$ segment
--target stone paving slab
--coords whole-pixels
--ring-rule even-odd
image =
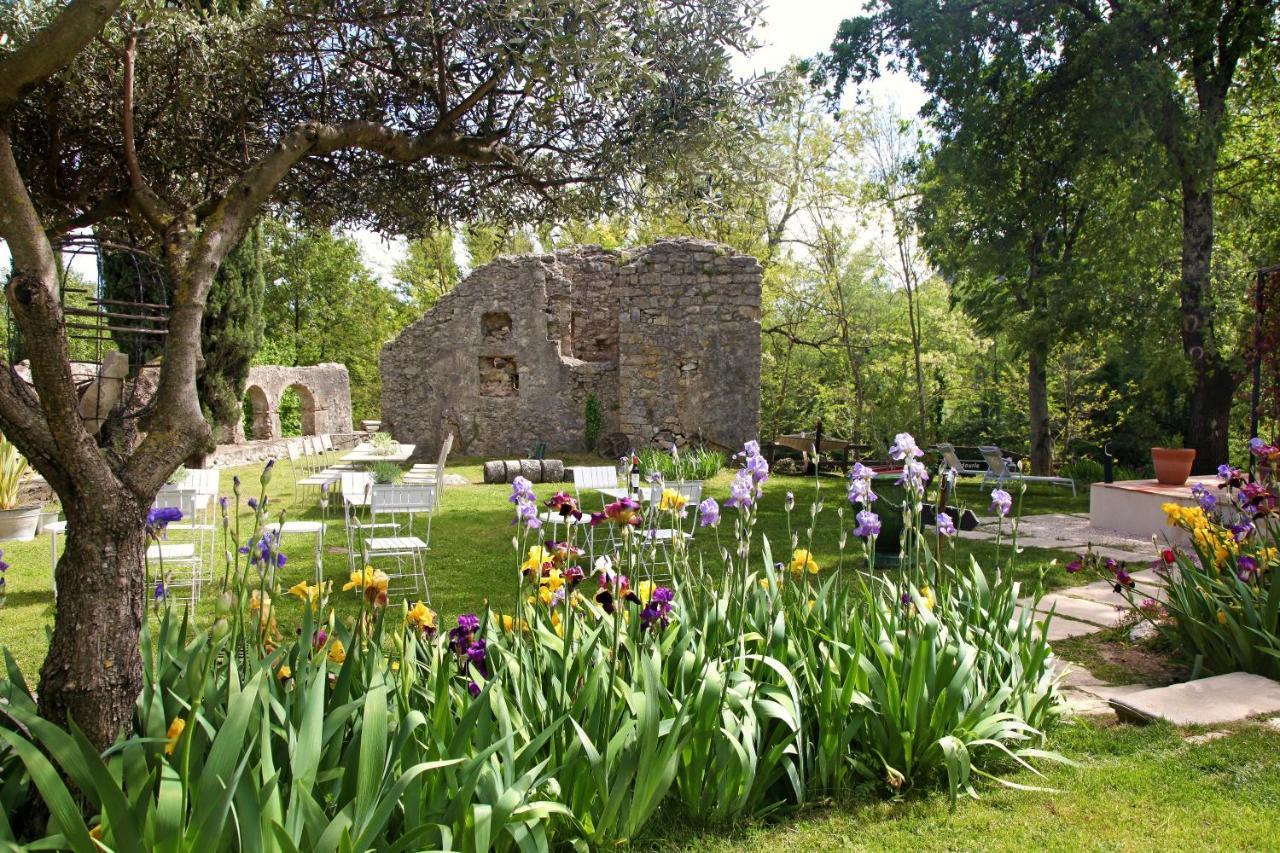
[[[1052,642],[1068,639],[1097,632],[1100,628],[1096,625],[1088,624],[1059,616],[1054,616],[1050,622],[1047,634],[1047,639]],[[1045,614],[1033,612],[1034,621],[1038,624],[1043,622]],[[1017,612],[1020,617],[1023,608],[1019,608]]]
[[[1092,717],[1101,716],[1110,716],[1113,712],[1111,707],[1107,700],[1101,699],[1090,694],[1073,689],[1065,689],[1061,695],[1066,705],[1067,715]]]
[[[1113,584],[1106,581],[1098,581],[1079,587],[1071,587],[1057,590],[1057,594],[1127,609],[1130,605],[1126,595],[1115,592]],[[1167,594],[1164,587],[1147,585],[1143,583],[1136,583],[1132,593],[1136,604],[1147,598],[1162,602]]]
[[[1083,547],[1092,544],[1096,553],[1101,547],[1116,549],[1125,552],[1140,552],[1145,554],[1151,550],[1150,540],[1133,538],[1092,526],[1087,516],[1061,513],[1051,513],[1025,516],[1019,520],[1019,537],[1059,540],[1065,544],[1057,547]]]
[[[1127,612],[1112,605],[1086,599],[1073,597],[1059,593],[1052,593],[1039,600],[1036,609],[1042,613],[1055,612],[1056,617],[1065,617],[1076,621],[1087,622],[1106,628],[1117,627],[1124,619]]]
[[[1157,720],[1165,720],[1176,725],[1214,725],[1242,720],[1259,714],[1280,712],[1280,683],[1261,676],[1244,673],[1231,673],[1176,685],[1141,691],[1108,700],[1122,720],[1143,722]]]

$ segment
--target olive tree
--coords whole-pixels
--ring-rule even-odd
[[[145,0],[34,0],[0,7],[0,232],[14,258],[5,296],[28,347],[34,393],[18,381],[0,381],[0,427],[58,492],[69,523],[65,551],[55,568],[59,595],[51,645],[40,675],[40,712],[60,724],[71,718],[101,747],[126,724],[142,680],[138,638],[144,611],[145,520],[157,490],[183,460],[213,443],[197,392],[206,301],[217,270],[264,208],[305,221],[348,224],[410,234],[456,219],[531,220],[596,210],[621,201],[678,156],[696,154],[703,142],[734,131],[735,107],[757,90],[730,73],[733,51],[747,48],[755,13],[748,0],[669,0],[640,4],[616,0],[507,0],[503,2],[363,0],[249,4],[232,14],[208,14]],[[63,235],[80,228],[129,228],[145,235],[162,255],[173,293],[155,398],[135,446],[106,453],[80,419],[59,295],[57,247]]]

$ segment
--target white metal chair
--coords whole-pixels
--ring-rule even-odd
[[[366,562],[370,564],[376,559],[391,558],[396,560],[396,571],[387,573],[393,582],[399,580],[395,590],[412,589],[414,594],[421,594],[424,601],[429,601],[429,589],[425,568],[425,554],[429,549],[432,515],[436,505],[436,489],[435,485],[373,484],[370,488],[369,512],[370,524],[376,534],[362,538],[362,549]],[[397,530],[390,536],[376,536],[380,519],[390,519],[392,524],[400,524],[397,519],[404,518],[404,536]],[[427,522],[425,533],[421,538],[414,534],[413,524],[416,517],[425,515]],[[409,563],[408,569],[403,568],[406,558]]]
[[[323,546],[326,530],[326,526],[324,522],[312,520],[286,520],[282,525],[278,522],[271,522],[263,526],[263,531],[267,533],[276,533],[279,538],[279,548],[284,551],[286,539],[291,537],[298,538],[310,536],[313,540],[313,559],[317,585],[323,581]]]
[[[979,450],[987,464],[988,469],[983,476],[983,486],[993,481],[1000,487],[1007,481],[1042,482],[1058,485],[1070,486],[1073,496],[1076,494],[1076,485],[1072,478],[1066,477],[1023,474],[1010,458],[1006,458],[1000,448],[993,446],[979,446]]]
[[[447,459],[453,444],[453,435],[451,431],[442,442],[436,463],[420,463],[413,466],[405,475],[404,484],[434,484],[437,488],[437,503],[442,499],[444,488],[444,477]]]
[[[686,481],[673,483],[655,483],[644,494],[644,499],[650,506],[650,517],[656,520],[667,520],[667,513],[659,510],[663,492],[667,490],[674,490],[684,497],[686,503],[685,510],[689,529],[686,533],[691,537],[696,530],[697,520],[697,507],[701,499],[704,485],[703,481]],[[676,529],[683,529],[683,525],[676,525]]]
[[[573,466],[568,469],[572,472],[575,492],[581,506],[583,498],[583,492],[589,490],[601,493],[603,501],[607,501],[610,497],[615,499],[621,496],[618,492],[618,472],[615,466]]]
[[[163,580],[166,597],[172,601],[186,601],[194,604],[198,600],[202,581],[206,534],[211,534],[211,526],[186,520],[196,517],[196,493],[194,489],[164,488],[157,494],[153,508],[178,508],[182,513],[183,521],[172,523],[158,533],[159,539],[148,546],[145,555],[148,566],[153,568],[155,575]]]

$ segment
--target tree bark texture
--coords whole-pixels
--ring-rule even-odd
[[[1028,399],[1031,467],[1033,475],[1044,476],[1051,474],[1052,462],[1052,441],[1049,415],[1047,373],[1048,346],[1037,341],[1028,348]]]
[[[38,703],[41,716],[63,726],[72,718],[94,745],[110,744],[130,723],[134,703],[143,683],[139,641],[145,602],[144,556],[146,545],[145,520],[146,508],[122,486],[102,483],[89,500],[62,500],[68,514],[66,547],[54,570],[58,588],[57,616],[48,654],[41,670]]]
[[[1214,193],[1211,180],[1201,187],[1186,179],[1183,186],[1183,238],[1182,243],[1180,304],[1182,319],[1182,344],[1192,370],[1192,385],[1184,445],[1197,451],[1193,473],[1211,473],[1228,458],[1230,412],[1237,380],[1223,356],[1213,345],[1210,309],[1207,305],[1211,287],[1211,263],[1214,238]]]

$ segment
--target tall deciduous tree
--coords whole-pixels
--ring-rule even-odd
[[[55,570],[60,594],[52,641],[40,676],[40,713],[62,725],[71,717],[98,747],[108,745],[128,720],[142,679],[138,640],[143,611],[144,519],[158,489],[183,460],[213,443],[197,392],[201,332],[214,275],[266,205],[277,205],[313,221],[358,224],[390,232],[419,233],[439,223],[487,214],[498,221],[541,218],[557,210],[596,210],[626,195],[633,177],[727,132],[746,89],[730,72],[731,53],[748,42],[754,12],[745,0],[646,3],[525,0],[501,3],[338,0],[321,4],[264,4],[234,15],[194,13],[147,0],[125,6],[118,0],[47,1],[0,6],[0,172],[0,232],[14,259],[5,295],[28,345],[37,399],[0,382],[0,427],[58,492],[68,519],[66,548]],[[148,233],[162,255],[174,290],[163,360],[145,437],[133,450],[108,458],[80,420],[58,290],[56,241],[73,228],[121,225],[125,220]]]
[[[831,61],[839,85],[876,74],[884,57],[913,73],[933,97],[928,110],[942,126],[964,120],[963,106],[983,97],[997,97],[1007,74],[1027,65],[1060,79],[1055,103],[1090,97],[1099,109],[1118,96],[1138,123],[1110,127],[1117,149],[1123,152],[1126,135],[1142,148],[1152,139],[1163,152],[1166,167],[1177,190],[1181,208],[1180,284],[1181,338],[1193,383],[1184,441],[1198,451],[1197,468],[1208,471],[1227,458],[1231,402],[1239,374],[1234,368],[1235,330],[1219,328],[1214,289],[1215,188],[1230,118],[1229,102],[1240,69],[1261,57],[1276,32],[1278,0],[1229,0],[1192,4],[1152,0],[1048,0],[1029,4],[1002,0],[963,4],[878,0],[867,16],[845,20],[834,43]]]

